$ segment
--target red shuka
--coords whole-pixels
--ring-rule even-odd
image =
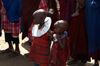
[[[42,37],[34,37],[33,44],[31,46],[30,55],[29,56],[29,60],[33,60],[38,64],[42,66],[48,66],[49,64],[49,55],[46,55],[46,52],[48,48],[48,44],[49,38],[48,40],[49,33],[47,32],[46,34],[41,36]]]
[[[54,42],[51,50],[51,55],[50,59],[51,63],[51,66],[66,66],[66,62],[70,55],[70,49],[69,42],[70,44],[70,40],[67,36],[67,43],[64,49],[63,49],[59,46],[58,42]]]

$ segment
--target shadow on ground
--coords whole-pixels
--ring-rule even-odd
[[[8,57],[8,53],[6,54],[0,54],[0,66],[33,66],[33,61],[28,61],[28,58],[22,55],[20,55],[14,58],[10,58]]]

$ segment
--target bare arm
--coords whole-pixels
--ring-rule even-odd
[[[67,38],[65,37],[62,39],[61,40],[59,35],[57,35],[57,39],[61,48],[64,49],[66,45],[67,41]]]
[[[48,44],[48,48],[46,54],[47,55],[51,54],[50,53],[50,52],[51,40],[50,35],[49,37],[48,41],[49,40]]]

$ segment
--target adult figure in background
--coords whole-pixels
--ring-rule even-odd
[[[66,20],[68,23],[71,17],[72,13],[74,13],[74,0],[59,0],[60,6],[60,20]]]
[[[99,66],[99,64],[98,60],[100,60],[100,0],[87,0],[86,3],[86,25],[88,36],[89,50],[89,56],[93,58],[94,60],[95,58],[95,62],[94,66]]]
[[[19,38],[20,26],[20,22],[19,18],[20,18],[22,14],[21,13],[22,9],[21,8],[21,0],[13,0],[15,1],[11,0],[2,0],[2,13],[1,11],[2,15],[2,19],[1,17],[2,21],[2,29],[4,29],[5,37],[5,41],[8,43],[9,47],[5,50],[1,51],[1,53],[6,53],[13,52],[7,56],[11,57],[15,57],[19,55],[20,55],[19,44]],[[14,49],[12,44],[16,44],[15,45],[15,51]],[[12,42],[13,40],[13,43]]]
[[[75,60],[81,60],[81,62],[86,63],[86,62],[88,58],[88,38],[86,29],[85,18],[85,7],[83,7],[79,12],[80,14],[78,16],[72,17],[69,23],[69,31],[68,29],[70,39],[71,39],[72,50],[72,54],[71,57]]]

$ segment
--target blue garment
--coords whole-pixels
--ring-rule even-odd
[[[86,0],[86,26],[88,35],[89,49],[89,54],[93,54],[97,51],[100,50],[100,0]]]
[[[23,16],[22,15],[22,0],[2,0],[2,1],[7,12],[7,16],[10,22],[13,23],[18,23],[19,21],[19,17]]]
[[[20,30],[20,34],[23,30],[23,17],[21,17],[21,21]]]

